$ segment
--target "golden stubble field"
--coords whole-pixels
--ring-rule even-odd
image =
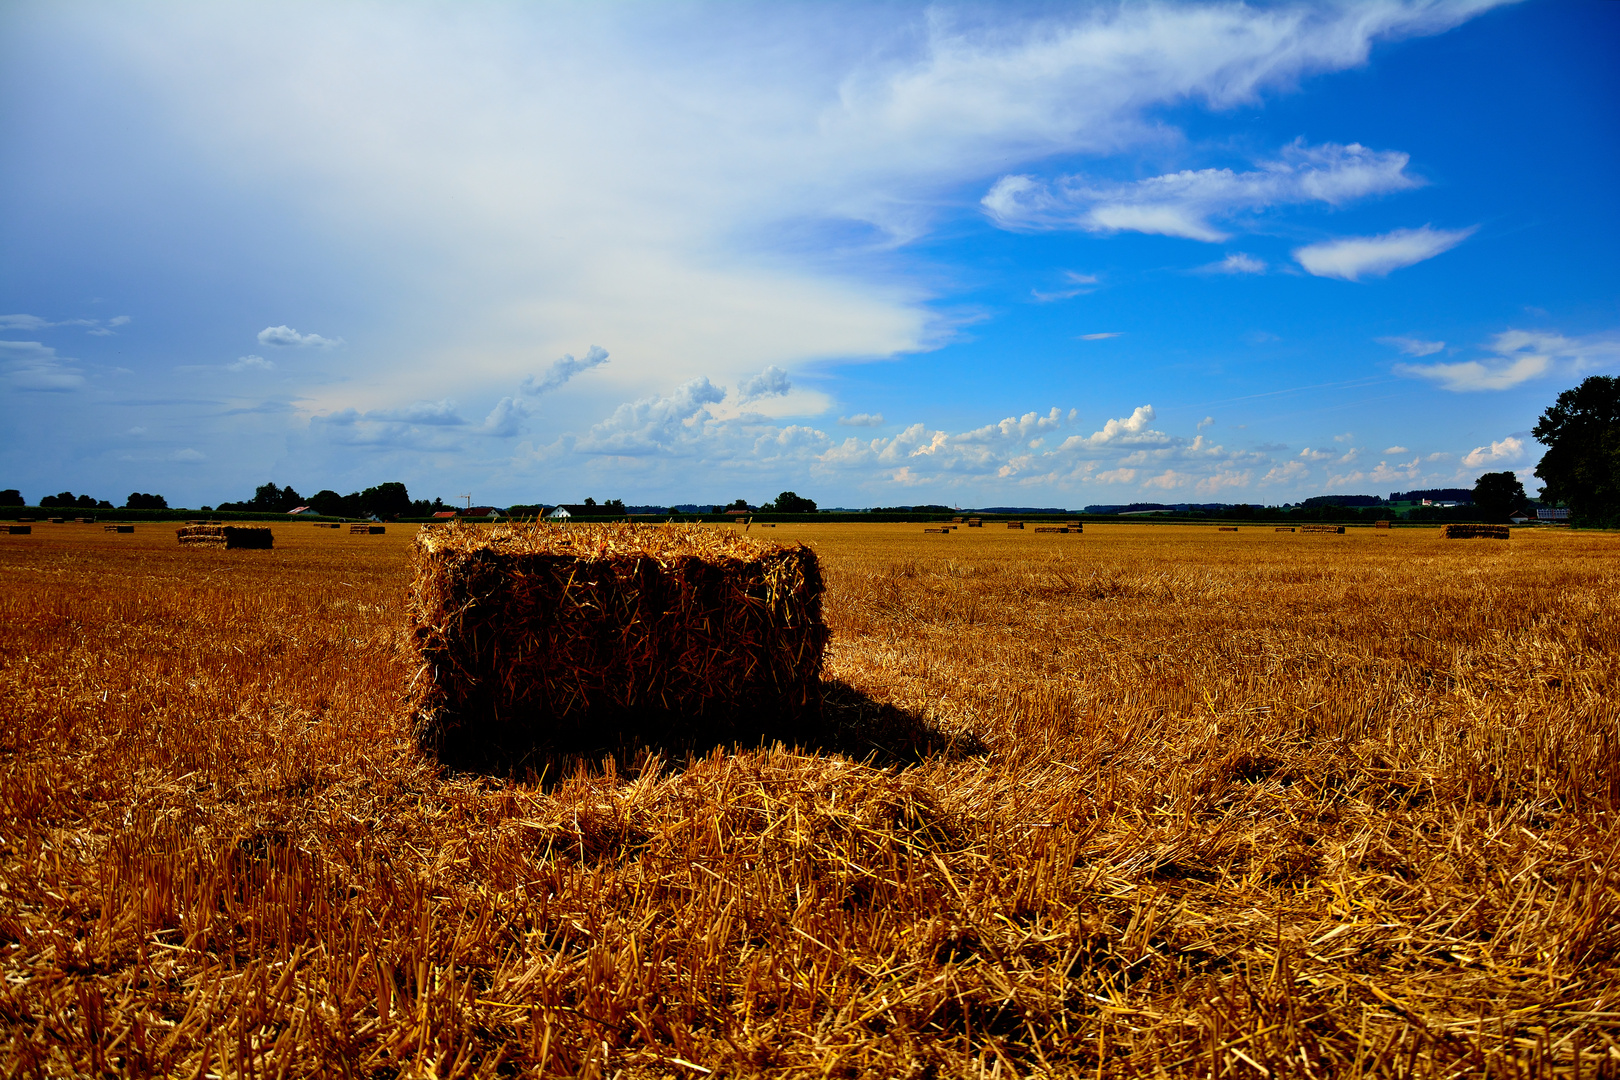
[[[813,542],[828,576],[827,727],[807,749],[623,746],[535,763],[545,778],[444,775],[409,742],[402,701],[411,672],[400,651],[409,528],[367,538],[277,522],[275,551],[181,550],[170,527],[36,526],[32,537],[0,537],[0,1019],[4,1076],[1097,1076],[1616,1075],[1620,1070],[1620,604],[1620,535],[1518,531],[1510,542],[1444,541],[1431,529],[1327,536],[1164,526],[1091,526],[1082,537],[978,529],[926,537],[919,526],[782,526],[766,535]]]

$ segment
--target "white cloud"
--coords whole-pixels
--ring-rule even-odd
[[[1244,274],[1264,274],[1268,268],[1267,263],[1259,259],[1244,253],[1239,252],[1230,254],[1223,260],[1199,268],[1200,273],[1233,275]]]
[[[1508,389],[1545,375],[1556,374],[1573,377],[1588,371],[1620,364],[1620,334],[1609,333],[1573,339],[1551,332],[1524,331],[1515,329],[1496,334],[1484,348],[1491,355],[1484,361],[1473,360],[1425,365],[1397,365],[1395,369],[1400,374],[1434,381],[1444,389],[1460,392]]]
[[[402,285],[371,321],[365,348],[346,349],[343,378],[303,388],[316,413],[512,386],[538,350],[553,356],[580,339],[612,333],[616,362],[605,378],[629,396],[701,374],[731,384],[769,364],[798,372],[805,364],[867,359],[931,347],[947,328],[929,306],[931,285],[874,268],[867,246],[842,244],[848,258],[798,259],[806,233],[870,225],[871,243],[890,245],[925,233],[961,190],[1066,154],[1111,154],[1176,137],[1161,115],[1165,106],[1227,109],[1293,89],[1304,76],[1364,65],[1373,44],[1440,32],[1491,6],[1492,0],[1385,0],[1372,6],[1118,5],[1001,13],[993,20],[941,7],[848,6],[831,19],[820,9],[782,5],[630,7],[611,5],[426,7],[304,6],[293,19],[272,6],[241,5],[57,19],[84,62],[143,96],[137,107],[214,190],[236,193],[243,207],[286,206],[294,221],[360,271],[369,257]],[[1297,197],[1336,200],[1358,189],[1357,170],[1390,171],[1379,152],[1300,146],[1277,159]]]
[[[51,321],[29,314],[0,315],[0,329],[9,329],[33,331],[59,327],[88,327],[87,333],[97,336],[112,336],[114,332],[111,328],[125,325],[131,321],[130,316],[118,316],[108,320],[104,326],[101,320],[80,318],[57,321]]]
[[[261,345],[278,347],[315,348],[329,348],[343,344],[343,338],[330,339],[314,333],[302,334],[285,324],[266,328],[258,333],[257,338]]]
[[[1353,432],[1346,432],[1333,436],[1333,441],[1341,443],[1348,443],[1354,441],[1354,436]]]
[[[709,417],[708,406],[719,404],[726,394],[706,377],[701,376],[683,383],[668,397],[649,397],[619,406],[612,416],[592,427],[587,435],[576,442],[574,448],[584,453],[629,456],[677,452],[689,448]]]
[[[758,375],[743,381],[738,388],[739,401],[750,402],[760,398],[787,395],[793,388],[786,371],[773,365],[768,367]]]
[[[1303,268],[1312,275],[1359,282],[1364,276],[1385,276],[1394,271],[1437,256],[1460,244],[1475,232],[1477,227],[1453,230],[1434,229],[1426,225],[1416,229],[1401,229],[1373,236],[1339,238],[1294,249],[1293,255]]]
[[[263,357],[255,354],[251,354],[240,357],[226,366],[228,370],[235,371],[258,370],[269,371],[275,369],[276,365]]]
[[[1406,447],[1397,445],[1395,446],[1387,447],[1383,452],[1390,455],[1405,454],[1411,451]]]
[[[1522,439],[1512,436],[1508,436],[1499,441],[1493,441],[1487,446],[1476,447],[1460,461],[1463,466],[1472,468],[1520,460],[1524,453],[1525,445]]]
[[[178,463],[197,463],[208,460],[207,455],[193,448],[185,448],[169,454],[167,460]]]
[[[0,340],[0,377],[15,390],[42,392],[65,392],[79,389],[87,383],[79,370],[69,365],[74,362],[73,358],[58,357],[54,348],[38,342]]]
[[[1098,332],[1079,335],[1077,340],[1090,341],[1106,340],[1123,336],[1123,332]]]
[[[1100,276],[1092,274],[1084,274],[1066,270],[1063,274],[1064,282],[1069,287],[1051,292],[1044,292],[1035,289],[1031,290],[1032,296],[1039,302],[1043,303],[1069,299],[1094,292],[1096,286],[1100,281]]]
[[[1334,452],[1326,450],[1318,450],[1307,447],[1301,450],[1299,457],[1304,461],[1315,462],[1324,461],[1334,457]]]
[[[1418,357],[1428,356],[1439,352],[1445,349],[1446,345],[1445,341],[1430,341],[1408,337],[1392,336],[1377,338],[1379,342],[1396,348],[1402,353],[1409,356]]]
[[[871,414],[867,413],[858,413],[853,415],[839,418],[837,422],[840,426],[857,427],[879,427],[884,425],[885,421],[882,413]]]
[[[531,376],[524,379],[520,388],[524,395],[538,395],[562,386],[579,374],[607,363],[610,353],[598,346],[592,344],[583,358],[577,359],[571,354],[565,354],[550,365],[545,374],[538,378]]]
[[[1356,144],[1308,146],[1297,140],[1276,158],[1247,173],[1223,169],[1188,170],[1123,184],[1090,183],[1078,176],[1066,176],[1049,183],[1024,175],[1003,176],[981,201],[992,220],[1003,228],[1022,229],[1070,228],[1102,233],[1134,231],[1212,242],[1227,240],[1229,234],[1211,222],[1245,212],[1261,211],[1275,206],[1314,202],[1337,206],[1362,197],[1416,187],[1421,182],[1405,173],[1409,155],[1393,151],[1374,151]]]
[[[1306,462],[1298,460],[1292,460],[1273,467],[1262,477],[1259,483],[1263,486],[1268,486],[1276,484],[1298,484],[1310,471],[1310,467]]]
[[[1196,425],[1197,429],[1201,431],[1206,428],[1211,426],[1216,422],[1212,416],[1207,416]]]

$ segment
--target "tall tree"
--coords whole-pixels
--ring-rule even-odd
[[[1472,502],[1482,515],[1493,520],[1505,520],[1516,510],[1522,508],[1528,499],[1521,482],[1516,474],[1509,471],[1482,474],[1478,479],[1472,493]]]
[[[1555,403],[1544,412],[1531,434],[1548,448],[1535,472],[1544,483],[1543,500],[1567,504],[1576,520],[1588,525],[1620,525],[1620,377],[1590,376],[1577,387],[1560,394]]]

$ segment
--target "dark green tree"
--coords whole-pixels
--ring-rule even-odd
[[[816,512],[816,504],[813,500],[799,496],[793,491],[784,491],[778,495],[772,504],[768,504],[764,509],[779,513],[796,514],[808,514]]]
[[[22,506],[26,505],[23,497],[19,489],[5,489],[0,491],[0,506]]]
[[[1577,387],[1560,394],[1555,403],[1544,412],[1531,434],[1548,448],[1534,472],[1545,484],[1540,498],[1547,502],[1565,504],[1578,523],[1602,526],[1620,525],[1620,376],[1590,376]]]
[[[405,484],[398,482],[387,482],[364,490],[360,496],[361,510],[366,514],[374,514],[383,520],[408,515],[411,509],[411,501]]]
[[[309,497],[308,505],[319,514],[325,516],[352,516],[347,504],[354,496],[346,497],[330,489],[324,489]]]
[[[1515,473],[1507,471],[1483,474],[1479,477],[1473,490],[1472,501],[1479,514],[1493,521],[1505,521],[1514,511],[1523,507],[1528,498],[1521,482]]]
[[[168,509],[167,501],[162,495],[145,493],[138,493],[132,492],[126,500],[124,509]]]

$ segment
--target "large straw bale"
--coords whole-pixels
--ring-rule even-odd
[[[608,524],[587,526],[537,523],[498,526],[488,531],[456,524],[416,534],[412,554],[414,577],[408,603],[414,667],[410,707],[418,743],[451,759],[480,751],[480,745],[505,749],[577,740],[581,734],[631,730],[672,721],[726,728],[808,719],[821,708],[821,663],[829,634],[820,614],[823,583],[817,558],[809,547],[687,525]]]
[[[1506,540],[1510,538],[1510,531],[1507,525],[1468,524],[1448,524],[1443,527],[1442,534],[1443,538],[1481,538]]]
[[[273,549],[273,534],[271,528],[264,526],[188,525],[177,529],[177,537],[180,544],[188,546],[215,546],[230,549]]]

